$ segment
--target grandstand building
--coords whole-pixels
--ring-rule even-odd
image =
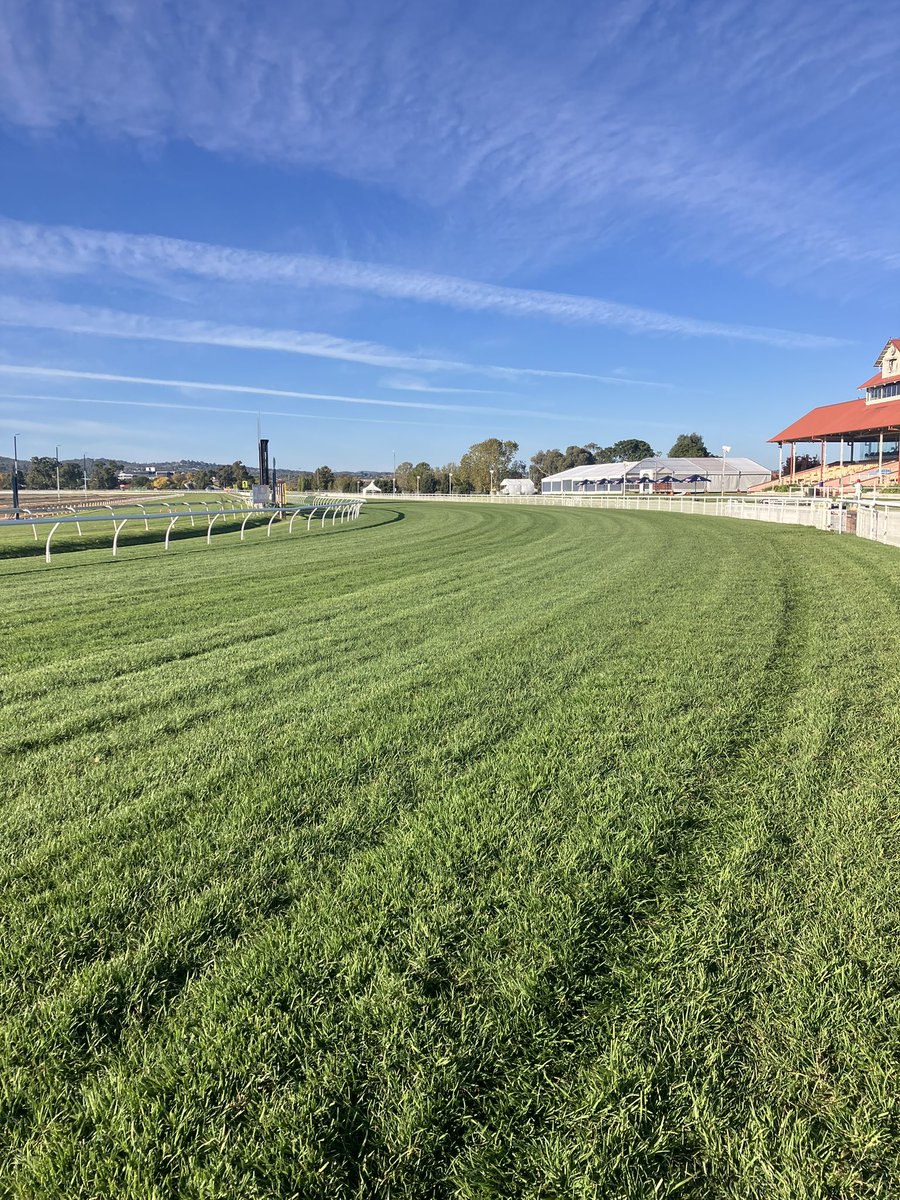
[[[542,494],[562,494],[696,491],[731,492],[748,490],[752,487],[771,481],[773,472],[750,458],[728,456],[724,457],[681,458],[665,457],[646,458],[635,462],[608,463],[576,467],[543,477]]]
[[[875,362],[876,374],[858,387],[865,395],[855,400],[816,407],[769,440],[779,446],[779,477],[786,482],[824,482],[841,490],[857,481],[870,485],[895,474],[900,482],[900,339],[890,339]],[[805,449],[805,457],[798,453],[798,447]]]

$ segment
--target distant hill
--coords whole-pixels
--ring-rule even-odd
[[[158,459],[145,459],[137,461],[120,459],[113,456],[87,456],[86,463],[89,474],[96,461],[105,462],[114,461],[121,464],[124,470],[135,473],[142,473],[151,465],[159,471],[174,471],[180,473],[185,473],[201,469],[213,470],[222,464],[199,460],[182,460],[174,461]],[[383,477],[391,472],[383,470],[338,468],[332,468],[336,474],[350,474],[363,478]],[[313,475],[315,468],[305,468],[283,467],[278,465],[278,475]],[[15,462],[11,457],[0,455],[0,472],[11,472]],[[19,458],[19,470],[26,473],[30,463],[30,458]],[[81,458],[68,458],[62,457],[59,462],[72,462],[83,463]],[[247,462],[248,470],[253,471],[256,464]]]

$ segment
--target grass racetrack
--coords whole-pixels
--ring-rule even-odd
[[[125,542],[117,562],[107,548],[0,561],[3,676],[0,961],[0,1195],[44,1200],[268,1198],[711,1197],[776,1200],[900,1195],[900,554],[855,538],[720,519],[546,508],[380,502],[353,524],[304,532],[184,538],[166,555],[151,541]]]

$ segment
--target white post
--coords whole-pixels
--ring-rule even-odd
[[[778,465],[779,482],[781,482],[783,474],[783,444],[779,442],[779,467]]]

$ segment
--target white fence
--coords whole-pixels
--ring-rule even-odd
[[[297,506],[258,507],[245,504],[239,509],[226,509],[224,503],[218,503],[214,512],[210,503],[199,502],[200,507],[192,508],[190,501],[179,505],[180,511],[176,512],[172,502],[164,501],[166,512],[149,512],[145,505],[136,502],[133,506],[141,510],[139,514],[118,510],[107,504],[112,516],[104,516],[67,509],[75,515],[63,515],[61,511],[49,516],[35,514],[24,508],[14,510],[9,522],[17,528],[30,527],[35,541],[39,541],[38,526],[48,529],[44,550],[45,562],[51,563],[51,545],[54,535],[61,526],[75,526],[79,537],[84,537],[83,526],[99,523],[112,525],[112,556],[117,558],[120,536],[127,522],[143,522],[145,532],[150,532],[150,522],[167,522],[163,546],[167,552],[170,548],[170,539],[177,522],[189,518],[194,529],[197,517],[207,519],[206,544],[212,545],[213,530],[218,520],[225,522],[227,518],[240,519],[240,542],[244,542],[249,522],[255,519],[267,522],[267,537],[271,538],[275,520],[287,522],[290,535],[299,516],[308,533],[315,518],[323,528],[328,517],[333,527],[339,518],[341,523],[357,519],[366,503],[365,499],[329,497],[322,502]]]
[[[900,546],[900,500],[869,498],[859,500],[810,498],[780,494],[757,496],[704,496],[661,494],[629,495],[554,495],[512,496],[477,494],[443,494],[423,495],[387,493],[374,501],[412,500],[436,503],[466,503],[523,504],[564,507],[613,509],[631,511],[677,513],[688,515],[753,520],[810,527],[842,534],[856,535],[885,544]]]

